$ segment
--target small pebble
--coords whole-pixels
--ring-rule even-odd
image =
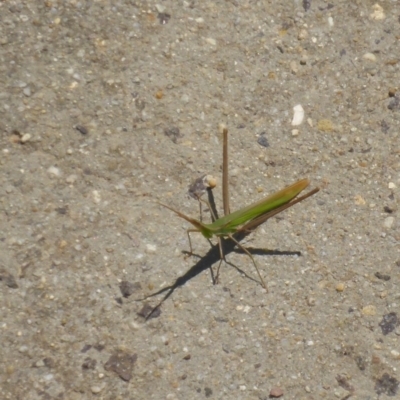
[[[336,291],[339,292],[343,292],[345,288],[345,284],[343,283],[338,283],[336,286]]]
[[[189,96],[187,94],[183,94],[181,97],[181,102],[186,104],[187,103],[189,102]]]
[[[397,350],[393,350],[390,352],[392,356],[396,359],[399,359],[400,358],[400,354]]]
[[[72,174],[70,175],[66,178],[66,182],[69,184],[71,184],[75,183],[78,177],[76,176],[78,175]]]
[[[54,176],[58,176],[57,177],[61,176],[61,171],[58,167],[52,166],[50,167],[49,167],[47,171],[48,171],[48,173]]]
[[[217,183],[217,182],[216,178],[211,175],[207,175],[205,178],[205,183],[204,183],[206,187],[212,188],[216,187]]]
[[[316,299],[312,297],[309,297],[307,300],[307,304],[310,306],[315,306],[316,302]]]
[[[43,360],[43,359],[39,360],[35,363],[35,365],[36,367],[41,368],[39,367],[44,367],[45,365],[44,361]]]
[[[299,69],[299,64],[295,61],[294,60],[290,62],[290,67],[291,71],[293,74],[297,74]]]
[[[331,120],[327,119],[321,119],[323,120],[319,120],[317,124],[317,129],[324,132],[329,132],[333,131],[333,124]]]
[[[308,11],[310,9],[311,5],[311,0],[303,0],[303,7],[305,11]]]
[[[300,125],[303,121],[304,117],[304,111],[303,107],[299,104],[293,107],[294,114],[292,122],[292,126],[296,126]]]
[[[146,247],[146,252],[150,254],[153,253],[155,253],[157,249],[156,245],[152,244],[147,244]]]
[[[159,19],[160,23],[164,25],[165,24],[167,24],[171,17],[171,15],[167,13],[158,13],[157,18]]]
[[[370,18],[373,20],[381,20],[385,19],[385,14],[383,8],[378,4],[374,4],[372,7],[373,12],[370,14]]]
[[[266,136],[266,132],[262,132],[259,136],[257,140],[257,143],[264,147],[269,147],[269,143],[267,138]]]
[[[20,346],[19,351],[21,353],[26,353],[28,350],[28,346],[24,345],[22,346]]]
[[[97,190],[93,190],[92,192],[93,202],[97,204],[101,202],[101,198],[100,194]]]
[[[76,124],[75,129],[78,130],[81,134],[86,135],[88,134],[88,129],[85,127],[81,125],[77,125]]]
[[[99,386],[95,386],[97,385],[91,387],[91,391],[93,394],[97,394],[101,392],[104,388],[104,385],[103,387]]]
[[[356,195],[354,198],[355,204],[358,205],[365,205],[366,203],[365,199],[360,195]]]
[[[282,388],[276,386],[271,389],[269,395],[272,398],[278,398],[282,396],[283,396],[284,392],[283,392]]]
[[[308,36],[308,31],[305,29],[301,29],[299,33],[298,34],[298,40],[303,40],[307,38]]]
[[[361,311],[363,315],[369,316],[373,316],[376,315],[376,307],[372,305],[368,305],[364,307],[363,307]]]
[[[32,137],[31,134],[27,133],[23,135],[20,140],[21,143],[25,143],[29,141],[31,138]]]
[[[394,217],[390,216],[386,218],[385,217],[384,223],[385,224],[383,224],[385,228],[390,229],[392,228],[394,221]]]
[[[155,7],[158,13],[162,13],[165,12],[166,7],[164,5],[156,4]]]
[[[27,86],[27,87],[23,89],[23,93],[26,97],[30,97],[31,95],[31,90],[29,86]]]
[[[373,53],[366,53],[363,55],[363,59],[368,61],[375,62],[376,62],[377,58],[376,57]]]
[[[393,182],[389,182],[388,187],[390,189],[395,189],[396,187],[396,186]]]
[[[216,46],[217,43],[215,39],[213,38],[207,38],[205,39],[207,43],[213,46]]]

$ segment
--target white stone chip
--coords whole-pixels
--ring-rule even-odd
[[[300,125],[303,121],[304,117],[304,111],[303,107],[299,104],[293,107],[294,114],[292,122],[292,126],[296,126]]]

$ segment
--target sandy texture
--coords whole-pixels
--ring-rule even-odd
[[[288,399],[386,399],[399,397],[400,363],[400,242],[399,219],[400,164],[400,95],[396,94],[400,80],[400,10],[398,1],[261,1],[219,0],[211,1],[7,0],[0,1],[0,127],[1,131],[0,184],[0,399],[266,399],[272,396]],[[220,179],[214,193],[221,214],[221,168],[222,140],[217,126],[223,122],[229,129],[231,208],[237,209],[307,176],[322,191],[274,218],[242,241],[249,247],[273,251],[254,255],[270,291],[264,291],[249,257],[231,250],[221,268],[220,285],[213,285],[209,266],[217,267],[218,255],[201,236],[193,236],[194,251],[199,257],[186,258],[182,252],[188,250],[187,223],[156,203],[160,201],[198,219],[199,205],[187,196],[188,185],[203,174],[211,174]],[[145,321],[142,298],[175,283],[179,284],[152,319]],[[291,125],[296,104],[305,110],[301,125]],[[161,300],[165,292],[146,301],[152,308]]]

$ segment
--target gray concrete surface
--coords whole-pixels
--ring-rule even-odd
[[[0,0],[0,122],[1,134],[0,181],[0,314],[0,399],[263,399],[280,395],[285,399],[399,399],[400,345],[399,341],[400,267],[399,199],[400,181],[400,94],[400,5],[398,1],[308,1],[308,11],[303,1],[152,1]],[[189,183],[207,172],[220,179],[214,193],[221,212],[221,122],[230,132],[230,202],[233,211],[307,176],[321,192],[272,219],[243,241],[246,246],[273,250],[272,254],[254,255],[270,291],[265,293],[248,256],[232,251],[221,269],[220,285],[213,285],[208,265],[210,246],[201,236],[192,237],[197,257],[185,258],[188,224],[157,204],[158,200],[198,219],[198,204],[186,196]],[[141,313],[145,303],[154,308],[166,292],[142,302],[142,298],[173,284],[194,267],[200,268],[162,304],[160,314],[146,322]],[[292,127],[293,107],[301,103],[305,113],[303,124]],[[257,141],[262,132],[270,147],[262,147]]]

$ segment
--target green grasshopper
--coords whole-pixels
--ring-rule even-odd
[[[225,258],[223,252],[221,238],[227,237],[235,242],[237,246],[243,250],[251,259],[264,288],[267,288],[254,259],[250,252],[237,241],[232,235],[238,232],[251,232],[271,217],[300,202],[318,192],[319,188],[314,189],[305,195],[296,198],[310,183],[308,179],[303,179],[279,191],[233,213],[229,213],[228,173],[227,152],[227,129],[224,129],[223,174],[223,200],[225,216],[215,220],[214,222],[207,224],[193,218],[189,217],[167,205],[159,203],[190,223],[196,228],[187,230],[190,248],[189,254],[192,255],[193,251],[190,235],[191,232],[200,232],[207,240],[215,236],[218,238],[221,259],[218,268],[216,277],[218,277],[220,265]]]

